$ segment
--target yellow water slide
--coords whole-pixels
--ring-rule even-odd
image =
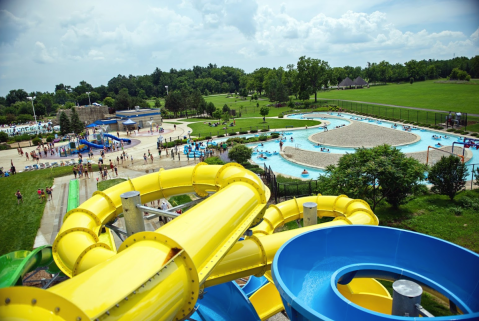
[[[308,230],[329,226],[356,224],[377,224],[377,219],[365,202],[341,196],[315,196],[291,200],[271,207],[264,212],[271,192],[256,175],[236,164],[229,164],[222,166],[201,163],[193,167],[187,167],[150,174],[117,185],[103,192],[95,192],[92,198],[67,214],[63,225],[53,245],[54,258],[57,264],[71,279],[53,287],[46,291],[25,287],[0,289],[0,319],[14,319],[72,319],[81,320],[91,319],[126,320],[180,320],[192,313],[195,304],[203,288],[249,275],[262,275],[269,269],[276,251],[290,238]],[[123,212],[120,195],[131,190],[139,191],[143,203],[180,194],[195,193],[202,198],[215,193],[179,217],[156,231],[136,233],[123,242],[117,253],[111,246],[100,241],[98,235],[104,225]],[[335,216],[334,221],[314,226],[273,234],[274,230],[286,222],[302,217],[302,204],[311,201],[318,203],[318,216]],[[251,229],[252,235],[244,241],[236,242],[250,227],[262,220],[260,224]]]

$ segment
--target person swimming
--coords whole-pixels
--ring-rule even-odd
[[[303,176],[304,175],[308,174],[308,172],[305,168],[302,172]]]

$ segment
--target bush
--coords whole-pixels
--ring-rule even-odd
[[[284,116],[281,112],[278,116],[278,118],[284,118]]]
[[[216,136],[219,137],[217,138],[224,137],[224,134],[221,134]]]
[[[22,141],[22,137],[20,136],[15,136],[14,139],[15,142],[21,142]]]
[[[269,132],[269,129],[262,129],[261,132]]]
[[[213,156],[215,157],[209,157],[204,160],[204,162],[210,165],[223,165],[225,164],[219,157]]]
[[[267,140],[267,136],[266,135],[262,135],[260,136],[259,137],[259,141],[266,141]]]
[[[477,137],[478,135],[478,133],[472,133],[471,136]]]
[[[429,182],[433,184],[431,191],[437,194],[446,195],[452,200],[454,199],[455,195],[465,187],[468,170],[465,164],[461,162],[460,158],[454,155],[446,157],[443,156],[430,170],[428,176]]]
[[[4,132],[0,132],[0,142],[7,142],[8,140],[8,134]]]
[[[273,138],[277,138],[281,135],[278,133],[272,133],[271,136]]]
[[[259,131],[257,129],[254,129],[250,130],[250,133],[256,133]]]
[[[205,139],[208,140],[213,138],[211,137],[213,136],[205,136],[204,140]]]
[[[238,144],[230,149],[228,152],[228,157],[232,160],[240,164],[245,163],[251,158],[252,153],[252,149],[249,148],[244,145],[240,144]]]
[[[233,136],[238,134],[235,132],[231,132],[227,134],[230,136]]]
[[[456,131],[452,128],[450,128],[446,130],[448,131],[446,132],[451,132]]]
[[[239,134],[246,134],[249,132],[245,131],[240,131]]]
[[[10,149],[9,145],[5,144],[0,144],[0,150],[6,150]]]
[[[47,143],[48,142],[52,142],[54,140],[54,136],[50,135],[46,138]]]
[[[37,137],[37,138],[32,139],[32,144],[35,146],[37,146],[39,142],[40,144],[42,141],[41,139]]]

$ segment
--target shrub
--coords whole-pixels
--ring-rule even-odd
[[[245,131],[240,131],[239,134],[246,134],[249,132]]]
[[[219,157],[213,156],[215,157],[209,157],[204,160],[204,162],[210,165],[223,165],[225,164]]]
[[[54,136],[50,135],[46,138],[47,143],[48,142],[52,142],[54,140]]]
[[[284,118],[284,115],[282,113],[278,115],[278,118]]]
[[[212,136],[205,136],[206,141],[207,140],[212,139]]]
[[[10,148],[9,145],[5,144],[0,144],[0,150],[8,150]]]
[[[233,132],[228,133],[229,136],[233,136],[238,134],[237,133],[233,131]]]
[[[260,136],[259,137],[259,141],[266,141],[267,140],[267,136],[266,135],[262,135]]]
[[[248,142],[257,142],[259,141],[259,137],[251,137],[246,140]]]
[[[273,138],[277,138],[281,135],[278,133],[272,133],[271,136]]]
[[[472,133],[471,136],[477,137],[478,135],[478,133]]]
[[[435,165],[431,167],[428,177],[430,183],[434,185],[430,190],[436,194],[447,195],[452,201],[456,194],[465,187],[468,170],[465,164],[461,162],[460,158],[454,155],[446,157],[443,156]]]
[[[262,129],[261,132],[268,132],[270,130],[268,129]]]
[[[32,139],[32,144],[35,146],[37,146],[39,142],[40,144],[42,141],[41,139],[37,137],[37,138]]]
[[[240,164],[245,163],[251,158],[252,153],[252,149],[249,148],[244,145],[240,144],[231,148],[228,152],[228,156],[231,160],[235,161]]]
[[[454,129],[454,132],[456,133],[460,133],[463,131],[459,129]]]
[[[463,214],[463,209],[460,207],[451,207],[450,210],[454,215],[459,216]]]
[[[250,130],[250,133],[256,133],[259,131],[257,129],[254,129]]]
[[[219,134],[221,135],[217,135],[217,137],[224,137],[224,134]]]
[[[0,142],[7,142],[8,140],[8,134],[4,132],[0,132]]]
[[[456,131],[452,128],[450,128],[446,130],[448,131],[446,132],[451,132]]]

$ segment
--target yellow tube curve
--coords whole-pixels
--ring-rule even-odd
[[[200,164],[193,167],[187,167],[150,174],[117,185],[103,192],[96,192],[93,197],[66,215],[64,223],[53,245],[54,259],[63,272],[73,278],[49,289],[48,293],[54,297],[62,298],[60,310],[70,308],[80,311],[92,319],[106,317],[116,320],[182,320],[191,313],[202,288],[251,274],[262,275],[269,269],[276,252],[289,238],[306,231],[329,226],[355,224],[378,224],[378,220],[364,201],[350,199],[345,196],[314,196],[297,199],[271,206],[265,212],[265,205],[270,196],[270,191],[255,174],[236,164],[220,166]],[[205,198],[210,191],[216,193],[191,209],[183,215],[154,232],[143,232],[132,235],[118,248],[118,254],[107,244],[100,242],[98,235],[101,227],[122,212],[120,194],[132,190],[140,191],[142,203],[179,194],[194,193]],[[274,234],[274,230],[286,222],[301,218],[303,213],[302,204],[312,201],[318,203],[318,216],[335,216],[333,221],[315,226]],[[241,242],[236,242],[254,222],[258,222],[262,217],[262,222],[252,229],[254,235]],[[15,315],[15,304],[10,305],[7,311],[0,301],[0,316]],[[31,300],[38,292],[30,292],[28,288],[21,288],[26,301]],[[8,289],[0,289],[0,299],[9,294]]]

